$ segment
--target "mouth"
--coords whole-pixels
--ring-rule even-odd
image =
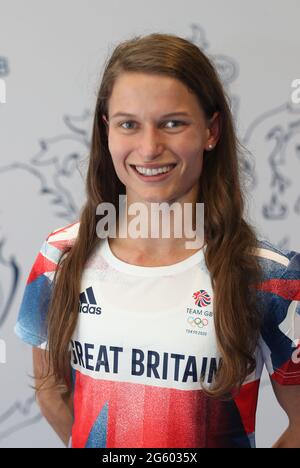
[[[171,163],[163,166],[150,167],[135,165],[130,164],[130,167],[139,178],[140,179],[147,182],[154,182],[164,180],[169,177],[173,172],[178,163]]]

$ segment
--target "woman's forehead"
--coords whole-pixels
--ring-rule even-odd
[[[191,115],[199,111],[199,104],[196,95],[190,92],[188,88],[180,81],[171,77],[158,75],[135,73],[127,73],[121,75],[116,81],[113,88],[112,94],[109,100],[109,108],[112,119],[116,114],[123,113],[132,114],[132,118],[149,111],[155,115],[164,115],[179,112],[184,112]]]

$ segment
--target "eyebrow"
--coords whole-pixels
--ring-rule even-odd
[[[160,117],[163,118],[174,116],[179,116],[179,115],[191,117],[190,116],[187,112],[170,112],[172,113],[165,114]],[[111,119],[117,117],[138,117],[134,114],[121,112],[116,112],[111,118]]]

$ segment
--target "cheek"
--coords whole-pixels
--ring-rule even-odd
[[[108,147],[113,160],[119,157],[118,155],[120,154],[121,148],[120,142],[115,138],[113,136],[109,136],[108,141]]]
[[[187,133],[183,133],[179,138],[174,140],[174,146],[172,143],[173,149],[172,147],[173,151],[179,155],[181,159],[189,163],[195,162],[201,157],[202,153],[203,145],[198,135],[196,138],[193,132],[189,132]]]
[[[203,162],[203,154],[201,148],[198,147],[200,146],[191,146],[193,147],[186,148],[186,147],[182,149],[181,153],[179,153],[184,165],[185,165],[187,171],[193,173],[200,171],[201,171],[202,166]]]
[[[111,138],[108,141],[108,146],[112,159],[115,169],[117,173],[123,170],[124,170],[124,160],[126,157],[126,149],[124,144],[123,146],[122,141]]]
[[[181,178],[183,186],[189,187],[197,182],[200,178],[202,173],[203,165],[203,157],[201,149],[197,148],[191,148],[187,151],[181,154],[183,169],[181,173]]]

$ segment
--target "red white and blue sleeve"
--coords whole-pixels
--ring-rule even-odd
[[[260,340],[260,348],[266,367],[271,379],[283,385],[300,385],[300,253],[294,251],[283,249],[279,249],[265,240],[260,251],[265,267],[265,275],[262,283],[259,289],[259,296],[263,303],[268,305],[264,309]]]
[[[35,347],[45,348],[47,341],[47,325],[46,320],[52,292],[52,283],[53,277],[61,251],[49,243],[50,234],[43,243],[39,252],[34,262],[27,280],[14,330],[17,336],[27,343]]]

